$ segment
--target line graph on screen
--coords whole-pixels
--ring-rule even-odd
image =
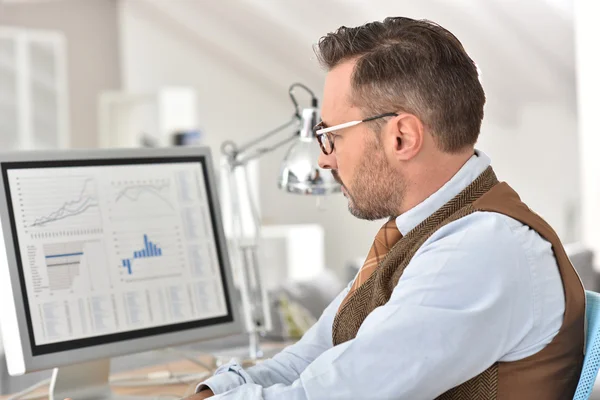
[[[154,218],[162,216],[171,216],[176,212],[175,201],[173,201],[171,191],[171,181],[168,179],[147,179],[135,181],[115,181],[111,182],[112,194],[112,202],[110,211],[111,217],[120,220],[125,219]]]
[[[90,230],[102,228],[101,217],[95,180],[88,176],[65,176],[61,177],[21,177],[17,179],[16,186],[18,205],[22,213],[26,229],[36,232],[42,232],[52,230],[67,234],[71,230],[85,229]]]

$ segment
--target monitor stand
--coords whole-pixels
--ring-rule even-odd
[[[143,397],[127,396],[120,396],[115,394],[111,389],[109,385],[110,365],[110,359],[104,359],[95,361],[67,366],[58,368],[54,368],[49,389],[49,400],[62,400],[69,398],[76,400],[94,400],[115,399],[126,400],[143,399]]]

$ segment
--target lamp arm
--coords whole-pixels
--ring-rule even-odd
[[[272,146],[257,149],[248,155],[244,155],[252,150],[252,148],[295,123],[299,125],[302,118],[301,111],[299,104],[294,93],[295,88],[300,88],[306,91],[311,96],[311,108],[318,108],[318,101],[313,91],[308,87],[301,83],[294,83],[288,88],[288,93],[295,109],[295,113],[289,121],[282,125],[262,135],[239,146],[232,141],[226,141],[222,143],[221,148],[222,153],[226,156],[230,167],[234,168],[237,166],[243,165],[249,161],[270,152],[291,141],[293,137],[287,139],[279,142]]]
[[[292,136],[282,140],[271,146],[267,147],[262,147],[255,150],[254,152],[243,157],[238,157],[235,161],[234,167],[247,164],[251,160],[258,158],[263,155],[271,152],[281,147],[295,139],[296,139],[299,133],[295,132]]]
[[[242,165],[255,158],[272,151],[289,142],[297,133],[292,137],[279,142],[272,146],[268,147],[264,147],[252,150],[252,148],[256,146],[292,125],[299,122],[295,114],[288,122],[266,133],[239,146],[234,141],[224,141],[221,146],[221,152],[226,156],[231,167]]]

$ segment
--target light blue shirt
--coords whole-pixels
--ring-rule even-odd
[[[245,371],[235,364],[222,367],[214,376],[205,382],[217,395],[215,399],[241,400],[276,399],[407,399],[412,400],[431,399],[477,375],[497,361],[515,361],[537,353],[551,341],[561,326],[565,307],[562,283],[550,244],[530,228],[507,216],[490,212],[476,212],[442,227],[431,236],[415,254],[395,288],[388,303],[376,309],[365,319],[355,339],[334,347],[332,343],[332,324],[341,302],[347,294],[350,285],[329,305],[318,321],[300,340],[271,359]],[[420,204],[397,218],[396,225],[404,235],[450,200],[478,177],[490,164],[489,157],[477,150],[455,176],[440,189]]]

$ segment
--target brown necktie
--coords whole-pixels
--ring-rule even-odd
[[[366,259],[346,297],[347,300],[353,292],[368,279],[378,266],[381,261],[393,246],[401,239],[402,235],[396,225],[395,218],[392,218],[380,228],[371,247]]]

